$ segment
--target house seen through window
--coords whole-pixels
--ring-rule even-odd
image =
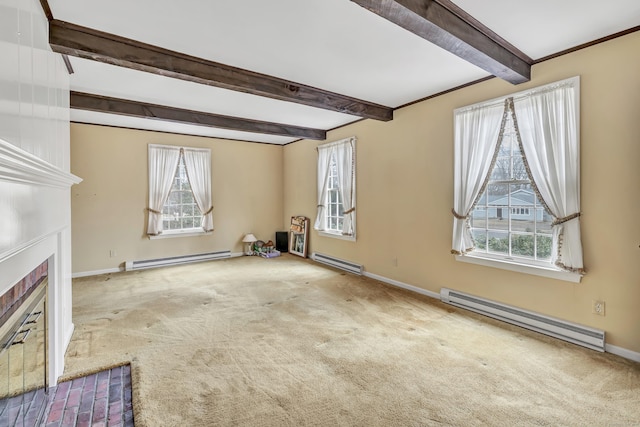
[[[188,230],[200,228],[202,221],[202,213],[196,203],[186,169],[183,155],[181,153],[178,164],[170,192],[162,211],[163,228],[165,231],[178,230]]]
[[[505,124],[505,129],[498,150],[497,156],[485,190],[480,196],[471,215],[470,222],[477,252],[506,256],[522,257],[534,260],[548,261],[551,257],[552,239],[551,225],[553,218],[545,209],[533,190],[531,179],[528,174],[511,116],[509,115]]]

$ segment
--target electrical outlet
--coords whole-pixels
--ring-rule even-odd
[[[117,256],[117,253],[115,249],[111,249],[110,252],[110,257],[112,257],[112,258]]]
[[[595,315],[605,316],[605,302],[603,301],[598,300],[594,300],[592,306],[592,313],[597,314]]]

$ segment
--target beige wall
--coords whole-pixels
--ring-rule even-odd
[[[105,270],[120,267],[125,261],[227,250],[243,252],[241,240],[245,232],[251,232],[264,241],[275,238],[275,232],[283,228],[283,148],[278,146],[163,133],[78,124],[71,124],[71,172],[84,180],[72,188],[72,228],[73,272],[78,273]],[[149,143],[182,146],[211,148],[212,154],[212,193],[214,208],[214,233],[205,236],[168,238],[149,240],[145,235],[148,188],[147,147]],[[110,250],[115,250],[116,256],[110,257]]]
[[[575,322],[603,329],[607,334],[607,343],[640,352],[640,201],[640,57],[640,31],[632,34],[533,66],[531,83],[516,86],[494,79],[396,111],[393,121],[385,123],[367,120],[330,132],[328,140],[332,141],[351,136],[357,136],[357,243],[311,235],[309,249],[364,264],[366,271],[436,292],[442,287],[449,287]],[[578,284],[458,262],[450,254],[452,229],[453,171],[453,112],[456,108],[577,75],[581,75],[581,143],[582,227],[585,264],[589,274]],[[302,214],[314,219],[316,202],[315,169],[317,142],[301,141],[284,147],[284,218]],[[606,317],[590,313],[594,299],[606,300]]]

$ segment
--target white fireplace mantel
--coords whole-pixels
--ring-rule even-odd
[[[71,308],[70,187],[82,180],[0,139],[0,183],[1,213],[5,218],[0,227],[0,296],[45,260],[49,260],[48,315],[49,370],[48,385],[55,385],[64,369],[64,354],[73,333]]]

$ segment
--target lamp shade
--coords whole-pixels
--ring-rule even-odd
[[[249,233],[245,235],[242,241],[244,243],[252,243],[257,241],[258,239],[251,233]]]

